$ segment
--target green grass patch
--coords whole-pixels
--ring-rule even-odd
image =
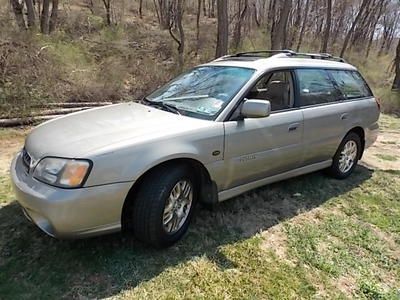
[[[392,172],[370,172],[360,166],[349,180],[337,181],[317,173],[274,184],[221,204],[214,213],[199,209],[198,216],[186,237],[178,244],[166,250],[149,249],[123,233],[91,239],[72,241],[61,241],[50,238],[25,219],[14,199],[7,176],[0,177],[0,197],[2,207],[0,211],[0,294],[7,299],[77,297],[99,298],[112,296],[123,299],[137,298],[141,299],[158,298],[165,299],[188,298],[234,298],[247,299],[274,298],[278,299],[323,297],[332,298],[351,297],[393,299],[396,294],[396,283],[400,281],[399,261],[395,254],[400,248],[400,233],[399,174]],[[284,259],[277,255],[279,248],[263,246],[265,235],[256,232],[264,231],[284,221],[285,249],[288,258]],[[343,278],[350,278],[352,283],[351,292],[344,290],[337,284]],[[319,207],[319,214],[310,213],[314,207]],[[299,191],[301,196],[292,196]]]
[[[394,156],[386,154],[376,154],[375,156],[382,160],[389,161],[396,161],[399,159],[395,156]]]

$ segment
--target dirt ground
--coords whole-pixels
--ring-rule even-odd
[[[26,134],[29,132],[30,128],[25,128],[21,129],[4,129],[0,130],[0,176],[8,173],[10,167],[11,161],[15,153],[19,151],[22,148]]]
[[[382,129],[378,138],[376,142],[365,152],[363,157],[362,162],[366,167],[374,169],[389,170],[400,170],[400,132],[393,130]]]

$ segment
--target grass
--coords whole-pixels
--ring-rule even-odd
[[[377,157],[382,160],[389,161],[397,161],[398,158],[396,156],[384,154],[376,154],[376,158]]]
[[[166,250],[155,250],[142,245],[127,234],[117,234],[84,240],[62,241],[50,238],[26,220],[15,201],[7,173],[0,174],[0,299],[109,298],[121,299],[176,299],[180,298],[213,299],[217,298],[250,299],[300,299],[321,298],[400,299],[400,171],[372,171],[360,166],[348,180],[340,181],[329,178],[321,173],[310,174],[261,188],[221,204],[211,212],[198,207],[197,216],[188,233],[181,242]],[[20,138],[17,130],[1,130],[0,137],[2,141]],[[400,124],[400,120],[385,115],[381,122],[388,124],[385,130],[391,130]]]

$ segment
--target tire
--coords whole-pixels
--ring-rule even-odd
[[[327,173],[331,176],[337,179],[344,179],[350,176],[354,170],[356,166],[361,155],[362,147],[360,136],[353,132],[349,132],[345,137],[339,146],[337,152],[333,158],[333,162],[331,168],[327,169]],[[341,162],[346,160],[343,156],[345,151],[353,155],[347,156],[347,164]],[[353,151],[349,151],[350,149],[354,149],[354,145],[356,147],[355,154],[353,154]],[[349,158],[355,155],[353,160]]]
[[[133,231],[135,237],[140,241],[158,248],[162,248],[170,246],[180,240],[187,230],[193,215],[195,204],[197,203],[198,191],[196,181],[189,168],[182,165],[173,166],[163,166],[153,171],[146,176],[140,186],[133,203],[132,217]],[[190,189],[183,183],[185,182],[191,186],[191,201],[190,208],[187,204],[188,200],[172,200],[178,193],[180,187],[181,190]],[[166,225],[163,223],[171,216],[178,219],[185,213],[186,217],[179,222],[172,220]],[[177,228],[173,227],[172,221],[177,226]],[[182,191],[181,199],[185,198]],[[185,211],[184,207],[188,208]]]

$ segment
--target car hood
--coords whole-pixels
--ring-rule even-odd
[[[214,122],[182,116],[140,104],[131,102],[96,108],[72,114],[46,122],[33,129],[26,139],[25,147],[34,160],[47,156],[54,156],[76,158],[82,158],[100,149],[128,140],[132,143],[139,143],[158,138],[164,138],[169,135],[175,135],[208,126]]]

